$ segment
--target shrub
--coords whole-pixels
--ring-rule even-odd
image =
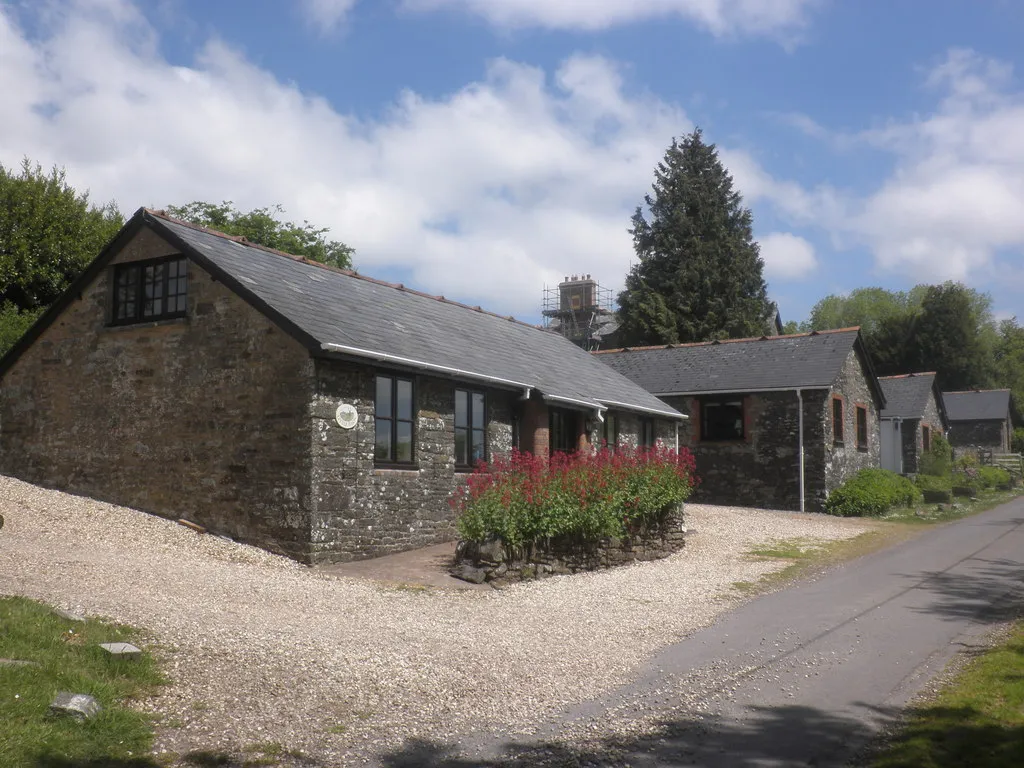
[[[950,444],[941,434],[937,434],[932,437],[929,451],[924,453],[921,458],[919,470],[921,474],[942,477],[950,474],[952,463],[952,453]]]
[[[988,489],[992,489],[998,486],[1008,484],[1011,477],[1009,472],[1001,467],[991,466],[984,466],[977,469],[977,474],[981,487]]]
[[[950,475],[940,476],[942,477],[926,474],[918,474],[915,480],[915,484],[920,491],[950,491],[952,486],[952,479]]]
[[[1015,453],[1019,454],[1024,453],[1024,428],[1019,427],[1014,429],[1011,444],[1011,450]]]
[[[543,539],[560,539],[582,543],[595,542],[607,537],[621,537],[634,531],[662,523],[673,508],[687,498],[695,482],[693,457],[685,448],[678,452],[658,448],[615,452],[603,449],[593,454],[555,454],[548,463],[516,450],[507,458],[499,458],[488,464],[481,463],[451,502],[457,513],[457,525],[461,538],[480,542],[494,537],[513,550],[523,550]]]
[[[863,469],[830,494],[824,506],[827,513],[839,516],[880,516],[897,505],[910,506],[920,498],[920,491],[907,479],[890,471],[879,469]]]

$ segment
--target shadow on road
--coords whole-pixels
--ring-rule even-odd
[[[691,765],[740,768],[771,765],[863,765],[880,747],[878,732],[897,718],[899,712],[863,706],[862,717],[839,717],[811,708],[794,706],[778,708],[755,708],[745,722],[722,721],[705,715],[666,721],[648,733],[630,738],[605,738],[578,747],[556,742],[531,746],[509,742],[503,745],[505,757],[486,760],[462,757],[458,745],[424,740],[410,740],[401,748],[382,757],[382,764],[388,768],[494,768],[630,766],[637,768]],[[971,708],[945,709],[935,707],[923,710],[929,718],[890,739],[885,767],[929,765],[935,768],[950,768],[1017,765],[1005,761],[1008,756],[1024,754],[1024,728],[1004,728],[986,721]]]
[[[958,620],[967,619],[981,623],[999,623],[1020,617],[1023,608],[1021,597],[1024,593],[1024,566],[1019,561],[1003,559],[976,559],[971,562],[982,564],[973,575],[954,574],[947,572],[930,573],[921,588],[935,596],[935,601],[917,610]]]

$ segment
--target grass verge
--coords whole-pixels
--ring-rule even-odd
[[[912,708],[903,724],[871,762],[872,768],[951,768],[965,766],[976,768],[1017,768],[1024,763],[1024,622],[1018,622],[1011,631],[1008,639],[970,662],[928,703]]]
[[[0,766],[23,766],[39,768],[148,768],[159,765],[148,756],[153,739],[149,717],[126,706],[129,701],[149,695],[163,680],[152,657],[145,652],[140,660],[129,661],[107,658],[99,643],[123,641],[141,643],[136,629],[95,620],[77,622],[61,618],[45,605],[19,597],[0,597],[0,658],[32,662],[27,664],[0,663],[0,721],[3,733],[0,743]],[[59,690],[95,696],[103,710],[87,722],[48,716],[48,707]]]

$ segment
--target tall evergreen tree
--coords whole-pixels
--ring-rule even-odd
[[[624,341],[632,345],[687,342],[764,335],[775,312],[775,305],[768,300],[759,248],[752,236],[752,216],[718,157],[715,145],[704,142],[699,128],[680,141],[675,139],[656,169],[652,193],[644,197],[650,216],[649,222],[640,206],[633,215],[631,232],[638,261],[627,276],[625,290],[619,295],[620,319]]]

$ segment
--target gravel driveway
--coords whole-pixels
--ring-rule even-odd
[[[40,488],[0,476],[0,510],[7,522],[0,535],[0,593],[21,595],[142,627],[172,681],[148,706],[162,717],[155,749],[182,753],[192,749],[237,750],[258,743],[279,743],[330,764],[347,764],[370,751],[396,745],[410,737],[451,740],[461,732],[491,728],[510,733],[529,731],[569,705],[596,697],[629,678],[655,651],[706,625],[744,598],[731,585],[781,569],[785,563],[756,561],[744,555],[752,546],[780,539],[832,540],[853,537],[874,527],[871,522],[787,513],[688,504],[687,525],[698,530],[682,552],[666,559],[612,570],[513,586],[499,592],[469,592],[396,587],[326,575],[254,548],[197,534],[171,522],[136,511]]]

